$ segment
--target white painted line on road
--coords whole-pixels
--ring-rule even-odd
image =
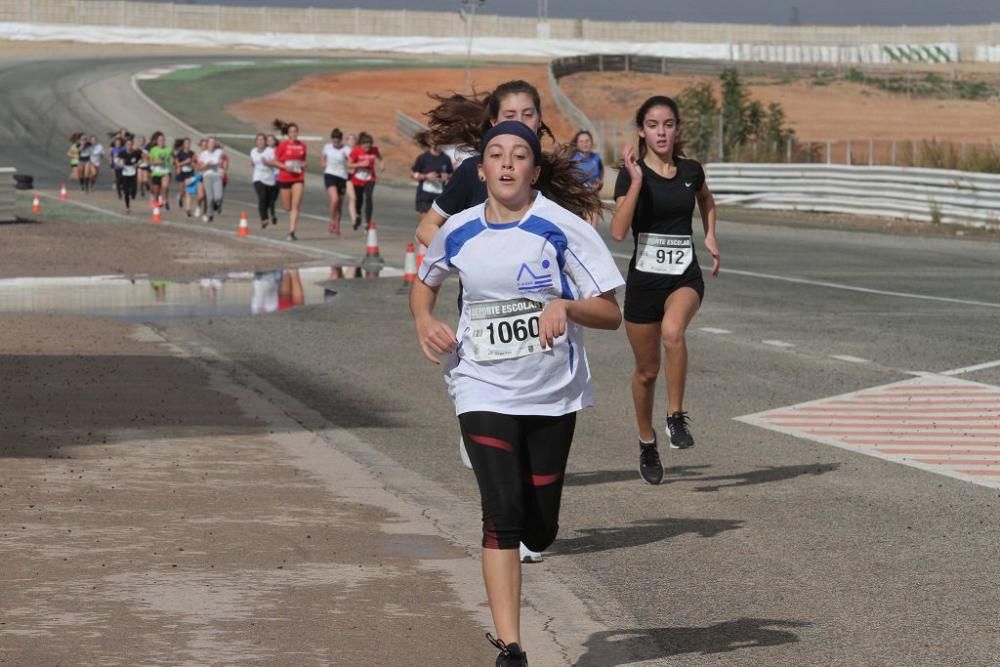
[[[331,258],[351,263],[356,263],[357,257],[337,252],[305,245],[300,242],[290,242],[256,236],[242,237],[252,243],[260,244],[298,251],[304,254],[311,254],[318,257]],[[117,218],[132,224],[145,224],[137,217],[133,217],[74,200],[59,200],[55,195],[39,192],[39,196],[55,201],[80,207],[88,210]],[[163,220],[159,225],[167,227],[175,227],[195,232],[231,238],[238,238],[234,232],[216,228],[187,223]]]
[[[942,297],[916,293],[892,291],[860,287],[836,283],[747,271],[731,269],[722,269],[723,273],[766,279],[813,286],[902,298],[923,300],[956,304],[977,306],[993,308],[1000,308],[1000,303]]]
[[[987,362],[975,365],[954,369],[938,373],[938,375],[949,376],[956,376],[977,371],[1000,367],[1000,360],[994,360],[996,361]]]
[[[719,328],[707,327],[701,327],[698,329],[707,333],[716,334],[720,335],[733,333],[729,330]]]
[[[791,343],[779,340],[769,339],[771,340],[763,340],[762,343],[771,346],[781,348],[793,348],[796,346]]]
[[[864,364],[871,363],[871,361],[867,359],[862,358],[849,355],[828,355],[834,359],[851,363]]]
[[[773,280],[805,285],[887,296],[947,303],[995,308],[1000,309],[1000,303],[944,297],[915,293],[882,290],[816,280],[726,268],[721,273]],[[624,259],[631,259],[632,255],[623,253],[612,253],[613,257]]]

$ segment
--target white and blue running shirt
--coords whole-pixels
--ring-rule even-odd
[[[542,306],[558,298],[573,299],[587,298],[623,288],[624,280],[603,240],[588,223],[537,192],[534,202],[521,221],[496,225],[485,221],[485,202],[451,216],[436,234],[419,270],[420,280],[432,287],[439,286],[450,273],[458,273],[462,282],[461,316],[456,332],[459,347],[447,360],[445,375],[457,415],[478,410],[515,415],[560,416],[592,405],[591,376],[582,339],[582,326],[568,321],[567,332],[544,351],[525,338],[527,331],[537,339],[537,314]],[[499,357],[518,346],[521,356],[484,361],[481,344],[495,337]],[[529,315],[518,316],[527,310],[535,313],[533,323]],[[540,308],[531,311],[532,301]]]

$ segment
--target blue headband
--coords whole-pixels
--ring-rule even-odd
[[[533,153],[535,164],[537,166],[541,164],[542,154],[540,142],[536,132],[532,130],[522,122],[513,120],[506,120],[495,125],[486,132],[482,138],[480,145],[480,155],[484,154],[486,149],[491,140],[500,135],[508,134],[516,136],[523,139],[529,146]]]

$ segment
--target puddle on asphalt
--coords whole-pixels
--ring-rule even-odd
[[[67,313],[135,320],[152,320],[212,316],[258,315],[279,312],[301,306],[335,302],[338,297],[338,285],[346,281],[367,279],[355,276],[355,268],[322,266],[257,272],[235,272],[188,282],[115,276],[79,277],[22,278],[0,280],[0,313]],[[396,271],[381,272],[383,279]]]

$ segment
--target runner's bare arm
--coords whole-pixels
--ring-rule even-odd
[[[416,326],[418,341],[425,357],[434,364],[441,364],[437,355],[444,355],[453,351],[456,347],[456,336],[450,327],[433,317],[433,309],[436,302],[438,287],[429,286],[420,280],[413,282],[410,295],[410,309]]]
[[[631,179],[629,189],[625,195],[616,198],[616,208],[611,224],[611,235],[617,242],[625,239],[631,226],[642,183],[642,172],[632,146],[628,144],[623,152],[624,169],[627,169]]]
[[[424,246],[429,246],[439,228],[446,222],[446,218],[442,217],[433,207],[423,215],[416,231],[416,237]]]
[[[720,271],[721,261],[716,235],[717,212],[714,198],[706,182],[696,196],[699,210],[701,215],[705,234],[705,244],[713,259],[711,273],[713,277],[717,277]]]
[[[564,334],[568,320],[589,328],[615,330],[620,326],[622,315],[613,291],[578,300],[557,299],[547,304],[539,318],[539,338],[543,348],[550,348],[554,339]]]

